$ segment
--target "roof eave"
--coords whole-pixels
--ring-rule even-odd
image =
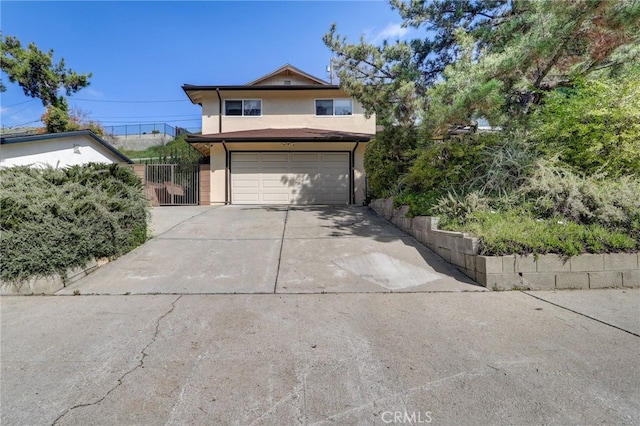
[[[29,142],[75,136],[84,135],[91,137],[114,154],[130,165],[134,162],[114,147],[91,131],[89,130],[78,130],[78,131],[32,135],[16,137],[4,137],[0,138],[0,144],[9,144]]]

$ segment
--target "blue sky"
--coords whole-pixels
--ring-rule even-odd
[[[330,50],[322,43],[322,37],[335,21],[339,33],[355,43],[363,35],[368,41],[379,43],[385,38],[408,37],[407,29],[400,27],[400,17],[386,1],[258,1],[208,1],[186,2],[156,1],[132,2],[58,2],[2,1],[0,8],[0,22],[3,34],[17,36],[24,46],[33,41],[42,50],[54,49],[54,60],[65,59],[66,66],[80,73],[92,72],[91,85],[68,98],[71,108],[79,109],[105,126],[157,122],[194,129],[199,128],[200,107],[190,103],[181,88],[182,84],[244,84],[289,63],[317,77],[329,79],[325,70],[330,58]],[[27,126],[41,126],[39,120],[44,110],[39,100],[26,97],[18,85],[3,77],[7,91],[1,94],[1,123],[2,127]]]

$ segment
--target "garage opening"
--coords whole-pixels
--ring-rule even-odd
[[[231,204],[292,204],[307,205],[318,204],[341,205],[350,204],[350,152],[231,152]]]

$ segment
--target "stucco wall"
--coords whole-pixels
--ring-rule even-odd
[[[62,167],[85,164],[90,162],[105,163],[119,163],[123,161],[113,153],[90,137],[83,135],[37,141],[3,144],[0,150],[0,167],[8,167],[20,165],[33,165],[37,166],[48,165],[55,167]]]
[[[412,236],[481,285],[498,290],[508,290],[516,288],[525,288],[533,290],[570,289],[585,289],[615,287],[640,287],[640,253],[585,254],[568,258],[553,254],[533,256],[508,255],[504,256],[478,256],[478,240],[463,233],[438,230],[438,217],[405,217],[409,207],[393,208],[393,198],[372,201],[371,206],[376,212]]]
[[[327,99],[350,98],[345,92],[338,90],[317,90],[307,91],[288,91],[255,91],[221,92],[223,103],[225,99],[262,99],[262,116],[255,117],[226,116],[222,115],[222,132],[227,132],[271,128],[309,128],[371,134],[375,134],[375,117],[366,118],[362,106],[354,100],[353,105],[353,116],[315,116],[315,99]],[[212,134],[220,132],[219,123],[219,103],[216,92],[203,94],[202,107],[203,116],[202,121],[203,134]]]

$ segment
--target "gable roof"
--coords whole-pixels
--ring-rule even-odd
[[[329,83],[323,80],[305,72],[287,63],[274,71],[248,83],[244,84],[247,86],[253,86],[258,85],[269,79],[278,75],[296,75],[302,77],[307,80],[310,80],[311,85],[324,85],[322,86],[330,85]]]
[[[133,164],[133,161],[113,146],[103,139],[98,136],[90,130],[80,130],[68,132],[29,135],[20,135],[16,136],[12,135],[0,136],[0,144],[14,144],[18,143],[44,141],[68,137],[79,136],[87,136],[93,139],[128,164]]]
[[[201,102],[202,92],[211,91],[221,92],[224,91],[295,91],[318,90],[341,90],[340,85],[334,85],[311,75],[289,64],[285,65],[270,73],[248,83],[243,85],[201,85],[183,84],[181,87],[192,103],[197,104]],[[289,85],[281,84],[261,84],[270,79],[279,75],[290,76],[296,76],[302,80],[307,82],[307,84],[293,84]]]

